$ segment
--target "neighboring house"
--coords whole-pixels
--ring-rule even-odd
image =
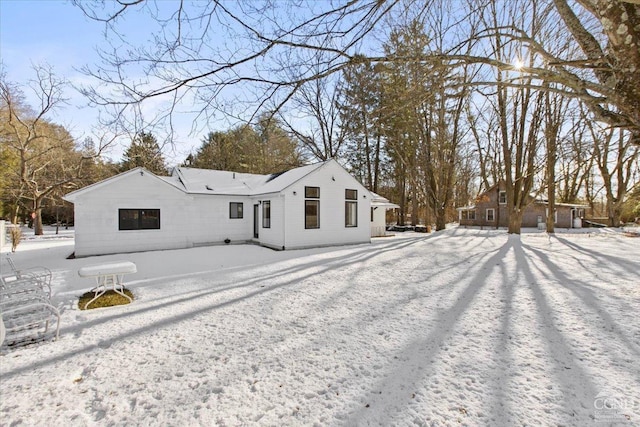
[[[370,222],[371,193],[333,159],[324,162],[293,169],[279,174],[261,175],[176,167],[170,177],[160,177],[142,168],[137,168],[65,195],[64,199],[75,204],[75,255],[79,257],[92,255],[179,248],[225,243],[252,242],[278,250],[370,242]]]
[[[495,227],[508,227],[507,194],[503,181],[487,190],[478,197],[475,205],[457,208],[460,225]],[[579,204],[556,203],[554,217],[555,226],[561,228],[580,228],[582,219],[588,206]],[[547,218],[548,212],[548,201],[540,199],[533,200],[533,196],[531,202],[524,210],[522,222],[522,227],[536,227],[543,228]]]
[[[375,193],[371,192],[372,196],[371,209],[371,237],[380,237],[386,235],[386,211],[389,209],[399,208],[399,205],[391,203],[389,200]]]

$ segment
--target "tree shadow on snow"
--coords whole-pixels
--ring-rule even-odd
[[[3,378],[10,378],[30,370],[37,369],[66,359],[74,355],[85,353],[95,350],[96,346],[100,348],[109,348],[112,343],[128,339],[147,332],[174,325],[211,311],[221,309],[282,288],[295,287],[328,271],[348,267],[353,264],[372,259],[385,253],[414,245],[424,240],[424,238],[388,242],[375,248],[367,247],[344,254],[318,259],[315,255],[310,255],[312,261],[308,262],[302,258],[300,263],[278,271],[256,276],[236,282],[232,279],[211,289],[190,292],[182,297],[172,299],[162,303],[152,303],[139,308],[129,306],[114,314],[87,321],[77,325],[61,327],[60,334],[61,339],[70,339],[69,335],[80,336],[82,331],[101,324],[126,324],[127,319],[137,316],[143,316],[147,313],[159,311],[171,312],[171,307],[178,306],[199,300],[205,297],[241,289],[250,290],[241,296],[235,297],[183,313],[166,316],[153,323],[123,332],[118,332],[116,327],[112,328],[115,334],[113,337],[89,344],[82,348],[74,348],[59,354],[38,361],[30,365],[17,368],[3,374]],[[286,279],[289,275],[294,278],[277,283],[278,280]]]

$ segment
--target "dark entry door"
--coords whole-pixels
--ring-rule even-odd
[[[253,207],[254,220],[253,223],[254,232],[253,233],[256,240],[259,236],[259,205],[255,204]]]

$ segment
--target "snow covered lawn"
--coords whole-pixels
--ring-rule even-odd
[[[62,309],[61,340],[6,352],[0,359],[0,424],[5,425],[220,425],[317,426],[418,425],[509,425],[607,425],[611,422],[640,426],[640,239],[605,230],[587,234],[526,233],[520,239],[507,236],[506,232],[455,228],[430,235],[403,233],[365,245],[279,252],[255,246],[222,246],[66,260],[73,249],[72,238],[22,242],[13,258],[18,266],[44,265],[54,270],[54,300]],[[131,305],[80,312],[74,304],[78,295],[92,287],[91,280],[79,278],[76,271],[84,265],[121,260],[135,261],[138,271],[125,279],[137,298]]]

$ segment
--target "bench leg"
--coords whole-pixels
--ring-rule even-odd
[[[123,279],[124,275],[118,275],[114,274],[112,277],[112,281],[115,280],[114,285],[113,283],[113,288],[115,292],[125,297],[131,302],[133,302],[132,298],[130,298],[126,293],[125,295],[124,290]]]
[[[106,292],[106,283],[107,279],[106,276],[98,276],[100,277],[96,277],[96,285],[97,285],[93,290],[95,293],[94,297],[89,301],[85,304],[84,309],[86,310],[90,304],[96,300]]]
[[[107,289],[107,286],[111,285],[112,289],[118,294],[121,295],[129,300],[129,302],[133,302],[132,298],[124,293],[123,279],[124,275],[113,274],[107,275],[96,277],[96,281],[95,296],[90,301],[85,304],[85,311],[89,305],[105,293]]]

